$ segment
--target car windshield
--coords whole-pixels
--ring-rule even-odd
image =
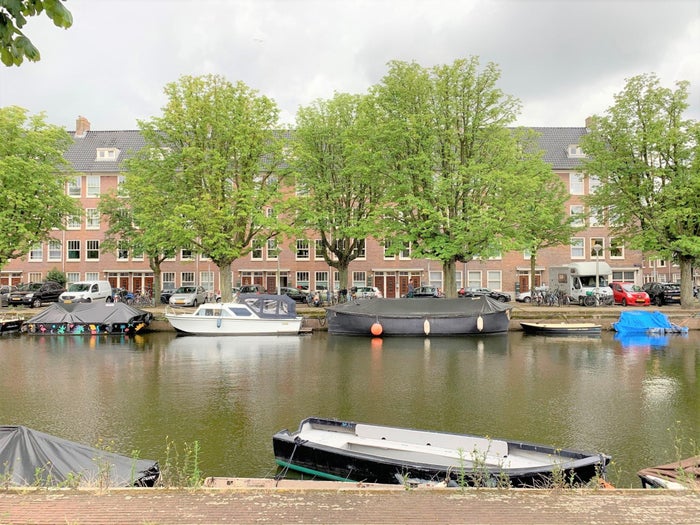
[[[181,287],[177,289],[175,293],[180,294],[188,294],[196,292],[194,287]]]
[[[40,289],[42,285],[41,283],[26,283],[19,286],[18,290],[23,291],[31,291]]]
[[[632,292],[638,292],[642,291],[641,287],[637,285],[629,283],[627,284],[623,284],[622,287],[625,291]]]
[[[90,284],[86,283],[74,283],[69,286],[68,291],[73,292],[82,292],[89,291],[90,287]]]

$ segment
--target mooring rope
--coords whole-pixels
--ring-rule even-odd
[[[294,440],[295,445],[289,458],[284,467],[274,478],[276,482],[275,485],[277,487],[280,480],[285,477],[291,463],[293,459],[295,453],[299,445],[305,444],[308,440],[303,440],[298,437],[297,436]]]

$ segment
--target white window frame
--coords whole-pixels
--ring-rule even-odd
[[[100,230],[100,221],[101,217],[98,208],[85,208],[86,226],[86,230]]]
[[[82,215],[69,215],[66,219],[66,230],[80,230],[82,227]]]
[[[40,243],[37,244],[33,245],[29,252],[28,257],[29,262],[43,262],[43,245]]]
[[[570,206],[570,215],[572,218],[572,226],[576,227],[580,227],[585,225],[584,214],[585,209],[583,205],[578,204]]]
[[[94,198],[98,198],[100,195],[100,191],[101,179],[99,175],[86,175],[86,197]]]
[[[62,250],[61,241],[54,239],[48,240],[48,256],[47,261],[62,261]]]
[[[585,239],[582,237],[575,237],[571,238],[570,245],[570,253],[571,259],[585,259]]]
[[[498,270],[487,270],[487,288],[498,291],[502,291],[502,271]]]
[[[66,261],[81,261],[81,249],[82,249],[80,240],[66,240]],[[77,257],[71,255],[71,254],[75,255],[77,251]]]
[[[82,195],[82,179],[81,175],[67,181],[67,185],[66,192],[68,196],[75,198],[80,198]]]
[[[569,190],[571,195],[584,195],[585,191],[584,186],[584,177],[582,173],[576,172],[569,172]]]
[[[85,261],[100,261],[100,241],[95,239],[85,240]]]
[[[296,260],[310,260],[310,243],[308,239],[296,239],[296,249],[295,254]]]

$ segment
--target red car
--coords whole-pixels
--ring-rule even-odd
[[[639,286],[632,283],[612,282],[610,286],[613,292],[614,302],[623,306],[633,305],[642,306],[650,306],[650,296]]]

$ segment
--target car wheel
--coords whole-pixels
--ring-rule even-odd
[[[39,298],[33,299],[31,306],[32,308],[36,308],[41,307],[42,303],[41,299]]]
[[[198,302],[195,298],[195,300],[193,300],[192,307],[196,308],[198,304]]]
[[[621,301],[621,305],[624,307],[628,306],[627,305],[627,302],[625,298],[624,297]]]
[[[660,307],[661,306],[663,306],[663,299],[660,297],[662,296],[656,296],[655,299],[655,304]]]
[[[497,298],[498,302],[506,302],[506,298],[502,296],[501,296]]]
[[[523,300],[524,303],[530,303],[532,299],[530,298],[532,297],[525,297]]]

